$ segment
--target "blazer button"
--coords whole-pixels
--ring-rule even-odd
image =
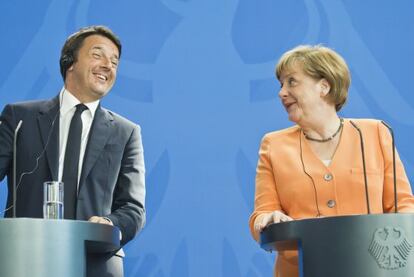
[[[327,181],[331,181],[333,178],[332,174],[328,173],[324,175],[324,180]]]
[[[336,203],[335,200],[330,200],[327,202],[327,206],[330,208],[331,208],[335,207]]]

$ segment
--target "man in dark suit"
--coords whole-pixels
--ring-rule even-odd
[[[43,218],[43,181],[59,180],[64,182],[65,194],[64,218],[89,221],[117,226],[121,232],[121,245],[125,245],[141,230],[145,222],[145,187],[143,151],[139,126],[100,106],[100,99],[107,94],[115,82],[122,44],[112,31],[102,26],[91,26],[80,30],[67,39],[62,49],[60,61],[61,73],[64,80],[64,86],[58,96],[50,100],[26,102],[6,105],[0,117],[0,181],[7,175],[8,179],[7,217],[11,217],[12,197],[12,168],[14,131],[21,120],[22,124],[17,139],[16,179],[18,183],[16,213],[18,217]],[[123,276],[122,259],[118,253],[99,257],[89,257],[88,266],[88,276]],[[93,261],[102,265],[90,267]]]

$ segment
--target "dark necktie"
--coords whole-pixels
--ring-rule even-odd
[[[62,180],[64,183],[64,219],[75,219],[76,215],[76,206],[78,178],[78,173],[80,150],[81,142],[82,126],[81,113],[88,108],[83,104],[76,105],[76,110],[71,121],[69,131],[66,148],[64,162],[63,175]]]

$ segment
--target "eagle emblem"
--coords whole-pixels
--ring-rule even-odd
[[[378,263],[379,267],[387,270],[391,270],[401,268],[406,266],[408,257],[412,248],[412,244],[408,241],[405,235],[405,232],[402,228],[396,227],[387,226],[383,228],[378,228],[374,233],[372,241],[369,247],[369,251],[376,261]]]

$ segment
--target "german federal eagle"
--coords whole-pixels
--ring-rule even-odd
[[[397,269],[405,266],[407,262],[408,257],[412,248],[412,244],[408,241],[405,235],[405,231],[401,228],[397,227],[386,226],[386,227],[377,229],[374,234],[369,249],[370,254],[374,257],[380,267],[388,270],[393,269]]]

